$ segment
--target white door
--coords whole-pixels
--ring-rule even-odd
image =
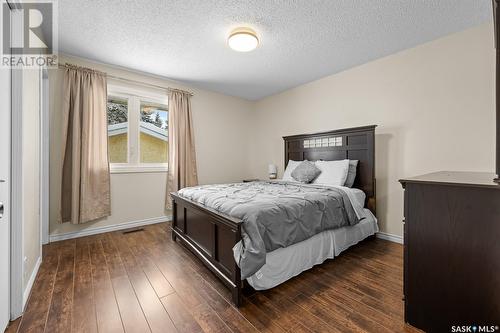
[[[11,69],[0,68],[0,332],[4,331],[8,324],[10,315],[10,280],[10,220],[9,216],[10,210],[10,171],[11,151],[10,146],[11,142],[10,138],[11,126]],[[6,1],[2,0],[1,3],[2,7]]]

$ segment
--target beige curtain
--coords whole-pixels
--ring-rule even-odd
[[[61,216],[62,222],[70,222],[74,224],[84,223],[110,215],[110,182],[107,137],[107,82],[105,74],[89,69],[72,66],[67,66],[64,73],[63,94],[63,161],[61,207]]]
[[[190,101],[190,94],[182,91],[170,90],[169,95],[168,131],[169,145],[168,167],[166,208],[171,210],[172,204],[170,193],[185,187],[194,186],[198,184],[195,150],[194,135],[192,120],[192,115]]]

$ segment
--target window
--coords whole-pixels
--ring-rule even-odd
[[[108,137],[108,150],[110,163],[128,163],[128,100],[113,97],[109,97],[107,105]]]
[[[168,113],[166,105],[145,102],[141,102],[140,109],[140,163],[167,163],[168,159]]]
[[[123,88],[108,85],[108,101],[107,105],[108,127],[108,144],[110,163],[112,173],[131,172],[158,172],[167,170],[168,154],[168,110],[166,94],[161,94]]]

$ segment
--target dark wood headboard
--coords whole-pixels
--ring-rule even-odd
[[[288,136],[283,137],[285,146],[285,169],[289,160],[299,161],[304,160],[314,161],[319,160],[323,160],[327,161],[348,159],[355,160],[359,160],[355,182],[353,187],[363,190],[366,194],[367,198],[366,206],[375,214],[376,208],[375,153],[375,125],[360,127],[334,130],[326,132]]]

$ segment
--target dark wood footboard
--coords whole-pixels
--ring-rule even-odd
[[[225,285],[231,289],[233,302],[236,306],[240,306],[241,300],[242,284],[240,270],[234,259],[232,247],[241,240],[241,221],[232,217],[225,215],[181,197],[176,193],[171,193],[173,204],[173,212],[172,235],[173,240],[178,240],[192,251]]]

